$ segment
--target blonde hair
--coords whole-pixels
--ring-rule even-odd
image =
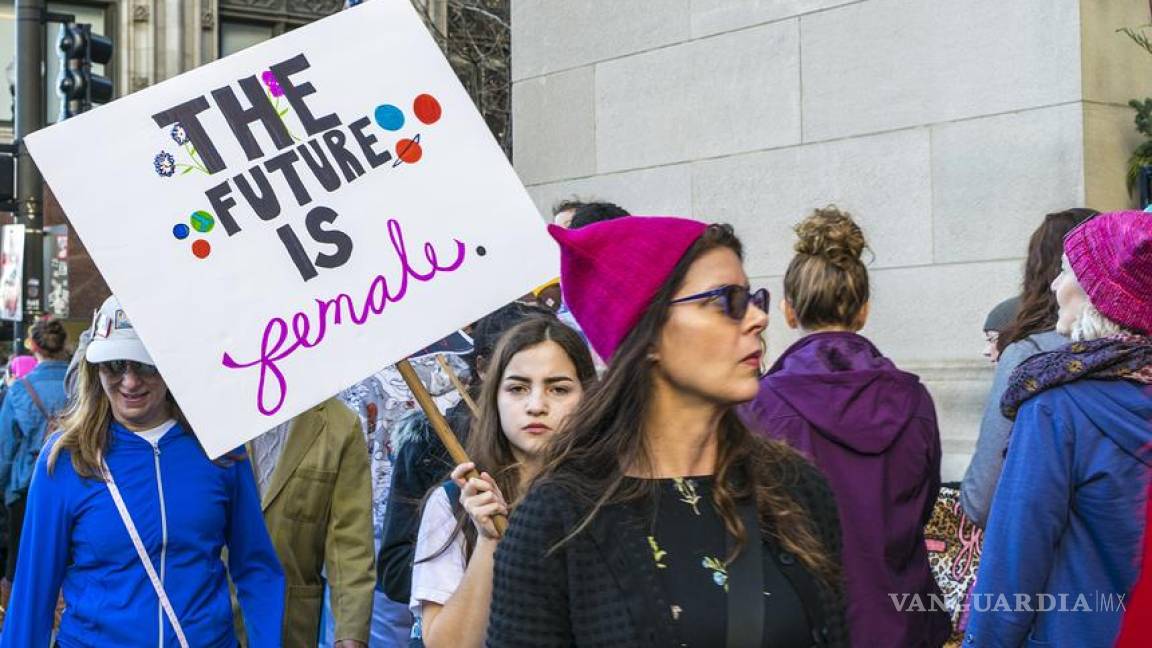
[[[75,391],[58,421],[61,435],[51,450],[48,459],[48,470],[50,475],[54,470],[60,453],[65,450],[69,451],[73,468],[80,477],[102,480],[101,462],[107,451],[110,438],[109,428],[113,419],[111,405],[100,381],[98,364],[81,360],[77,370]],[[187,429],[187,423],[170,393],[167,398],[172,415]]]
[[[798,240],[794,247],[796,254],[788,266],[784,279],[784,295],[803,329],[814,329],[832,326],[854,327],[860,313],[870,299],[869,276],[861,257],[867,245],[862,231],[849,214],[831,205],[817,210],[794,227]]]

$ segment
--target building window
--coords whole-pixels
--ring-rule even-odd
[[[258,23],[223,19],[220,24],[219,31],[219,50],[221,59],[251,46],[275,37],[275,25],[267,23]]]
[[[219,30],[219,53],[221,58],[256,44],[275,37],[338,11],[343,7],[343,0],[219,0],[220,25]]]

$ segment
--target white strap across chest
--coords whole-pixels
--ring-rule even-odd
[[[121,518],[130,536],[139,558],[146,571],[163,609],[177,637],[181,648],[190,648],[185,635],[161,581],[139,535],[110,471],[105,463],[101,460],[101,467],[104,479]]]

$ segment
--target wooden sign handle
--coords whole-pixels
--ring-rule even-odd
[[[396,366],[408,387],[427,416],[434,431],[448,451],[452,460],[456,465],[471,461],[440,411],[408,360],[404,359],[398,362]],[[503,536],[507,528],[507,518],[501,515],[493,516],[493,523],[499,533]],[[480,477],[479,472],[474,469],[466,475],[468,479]]]
[[[466,386],[462,383],[443,354],[438,354],[435,356],[438,364],[442,370],[447,376],[475,418],[479,418],[479,411],[477,406],[468,391]]]

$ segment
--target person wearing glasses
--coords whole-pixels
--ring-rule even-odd
[[[116,298],[110,297],[94,317],[91,341],[78,368],[75,394],[36,463],[26,504],[23,546],[0,642],[0,648],[49,646],[57,597],[62,592],[65,606],[55,643],[62,648],[85,646],[236,647],[228,580],[234,582],[252,647],[280,647],[285,578],[263,520],[253,472],[244,455],[231,455],[214,462],[206,455]]]
[[[514,512],[496,553],[487,645],[504,647],[615,646],[848,646],[840,571],[840,531],[834,500],[823,477],[793,449],[752,434],[737,415],[736,406],[756,396],[764,345],[768,292],[751,289],[742,262],[742,247],[731,227],[670,217],[625,217],[576,229],[548,228],[561,247],[561,281],[567,301],[595,350],[610,363],[598,386],[589,391],[548,448],[535,481]]]
[[[930,569],[923,530],[930,519],[940,486],[941,443],[933,401],[917,376],[900,370],[860,333],[868,318],[870,293],[868,272],[860,257],[867,245],[862,231],[849,214],[828,207],[817,210],[794,228],[799,239],[784,278],[783,314],[787,325],[804,335],[780,356],[761,381],[759,395],[742,412],[752,429],[768,438],[783,441],[813,460],[830,482],[837,501],[844,538],[843,556],[848,599],[848,617],[854,646],[941,646],[951,633],[948,611],[928,605],[942,595]],[[926,609],[914,612],[898,610],[889,593],[922,602]]]

